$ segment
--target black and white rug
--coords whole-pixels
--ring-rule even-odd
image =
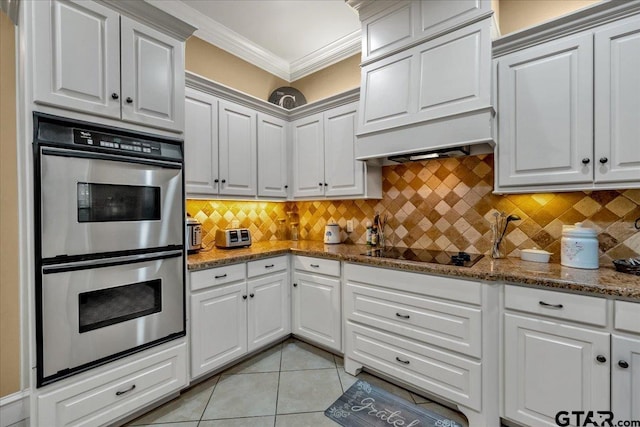
[[[416,405],[370,384],[365,381],[359,380],[325,411],[325,415],[344,427],[462,427],[459,423]]]

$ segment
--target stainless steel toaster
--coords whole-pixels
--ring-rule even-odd
[[[237,229],[228,229],[222,230],[220,229],[216,230],[215,241],[215,245],[219,248],[226,248],[245,247],[250,246],[252,242],[251,235],[249,229],[243,228]]]

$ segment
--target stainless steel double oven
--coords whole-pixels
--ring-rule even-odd
[[[37,381],[39,387],[185,334],[184,259],[184,194],[182,141],[115,128],[108,128],[49,115],[34,113],[35,212]]]

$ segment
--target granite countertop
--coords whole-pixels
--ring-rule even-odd
[[[315,241],[270,241],[254,243],[250,248],[228,249],[213,249],[207,252],[201,252],[188,256],[188,270],[193,271],[289,253],[333,259],[413,272],[420,272],[487,281],[496,281],[562,290],[629,300],[640,302],[640,277],[618,272],[612,267],[602,267],[596,270],[588,270],[565,267],[554,263],[539,263],[523,261],[517,258],[511,258],[496,260],[486,256],[470,268],[419,262],[370,257],[362,255],[368,248],[363,245],[350,245],[346,244],[330,245]]]

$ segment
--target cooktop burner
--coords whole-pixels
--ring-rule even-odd
[[[374,257],[387,258],[411,261],[433,263],[445,265],[452,265],[468,267],[472,266],[484,256],[480,254],[469,254],[465,252],[452,252],[433,250],[401,248],[390,248],[386,249],[371,249],[361,255]]]

